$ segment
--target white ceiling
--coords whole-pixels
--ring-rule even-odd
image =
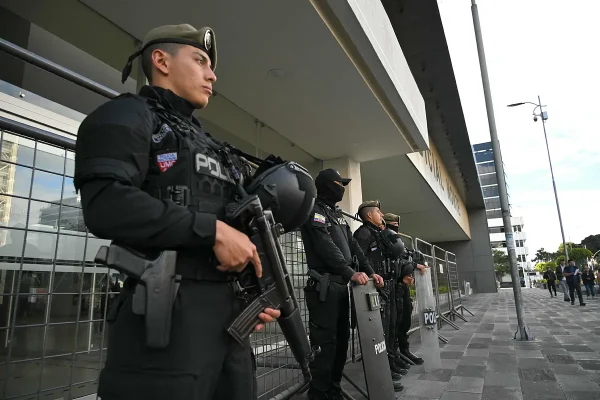
[[[382,212],[386,213],[390,212],[401,216],[400,231],[409,235],[418,237],[431,243],[436,242],[462,240],[470,240],[467,235],[419,172],[405,155],[367,162],[361,164],[361,180],[363,201],[378,199],[381,201]]]
[[[127,32],[141,40],[148,30],[156,26],[167,24],[189,23],[198,28],[207,25],[215,29],[219,50],[216,91],[265,123],[314,157],[324,160],[349,156],[359,162],[406,153],[410,150],[401,135],[309,1],[281,1],[273,0],[251,1],[231,0],[205,1],[173,0],[169,2],[154,0],[81,0],[86,4]],[[268,78],[267,71],[280,68],[286,73],[284,78]],[[227,119],[227,114],[223,113],[217,119]]]

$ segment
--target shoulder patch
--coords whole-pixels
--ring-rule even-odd
[[[152,141],[157,144],[161,142],[170,132],[172,132],[171,128],[166,124],[162,124],[162,125],[158,132],[154,133],[152,136]]]
[[[177,153],[175,152],[171,152],[167,153],[159,154],[157,156],[157,163],[161,172],[164,172],[174,165],[177,160]]]
[[[313,221],[316,222],[323,223],[321,224],[326,224],[326,221],[325,216],[322,215],[318,213],[314,213]]]

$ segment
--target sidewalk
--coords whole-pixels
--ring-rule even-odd
[[[547,290],[522,288],[525,307],[525,321],[537,339],[532,342],[515,342],[513,338],[517,323],[512,289],[500,289],[498,294],[487,294],[473,295],[464,304],[475,316],[465,315],[469,322],[456,321],[460,331],[445,325],[440,332],[449,339],[448,345],[440,343],[442,363],[442,369],[428,373],[424,372],[423,366],[413,366],[402,380],[405,388],[397,397],[404,400],[440,399],[445,400],[528,400],[562,399],[575,400],[600,400],[600,300],[587,300],[587,307],[582,307],[564,302],[561,294],[551,298]],[[347,366],[345,371],[364,388],[362,364],[358,363]],[[356,400],[364,398],[344,380],[344,387]],[[419,353],[419,332],[411,336],[412,349]]]

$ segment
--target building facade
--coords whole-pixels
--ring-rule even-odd
[[[493,148],[490,142],[472,145],[476,162],[482,191],[486,208],[486,215],[488,223],[490,241],[492,248],[497,249],[507,254],[507,250],[504,226],[501,210]],[[531,262],[529,258],[529,250],[527,244],[527,235],[525,231],[524,217],[513,217],[511,209],[511,220],[515,241],[517,260],[519,267],[523,271],[527,271],[531,269]],[[512,278],[508,275],[502,278],[502,282],[511,282]]]

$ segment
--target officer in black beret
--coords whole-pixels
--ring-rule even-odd
[[[222,145],[207,134],[192,113],[207,106],[216,80],[217,51],[214,31],[207,27],[197,30],[189,24],[162,26],[151,30],[144,39],[142,49],[130,57],[123,73],[123,82],[131,71],[133,60],[140,55],[144,73],[150,85],[142,88],[138,94],[124,94],[102,105],[88,116],[80,126],[76,145],[75,186],[81,193],[83,214],[88,229],[99,238],[108,239],[142,252],[174,249],[178,251],[176,272],[182,279],[174,304],[169,344],[164,348],[150,348],[145,344],[145,317],[132,312],[132,299],[138,282],[129,277],[107,318],[109,328],[109,344],[105,367],[100,374],[98,394],[104,400],[122,399],[191,400],[221,399],[248,400],[257,398],[253,354],[248,340],[239,345],[225,330],[244,306],[234,289],[235,276],[251,261],[258,275],[262,275],[261,264],[256,248],[247,236],[223,222],[226,205],[233,201],[235,185],[218,156]],[[279,311],[267,309],[259,316],[265,324],[280,316]]]
[[[384,223],[383,214],[380,209],[380,202],[376,200],[362,202],[358,209],[358,214],[364,224],[354,232],[354,236],[376,272],[384,278],[385,286],[378,291],[381,298],[382,308],[382,321],[388,352],[388,359],[394,385],[395,391],[400,391],[404,388],[400,381],[401,375],[407,374],[409,365],[399,358],[395,356],[392,350],[394,346],[394,323],[392,317],[392,303],[395,302],[393,290],[394,283],[390,267],[391,259],[387,247],[387,243],[382,235],[385,222]]]
[[[309,311],[311,344],[320,346],[321,351],[310,365],[313,379],[308,394],[309,400],[342,400],[341,387],[342,372],[346,361],[350,327],[348,282],[366,285],[370,276],[378,287],[383,287],[383,279],[374,272],[353,236],[349,226],[335,204],[342,200],[346,187],[352,180],[344,178],[334,169],[327,169],[320,172],[315,180],[317,196],[311,216],[302,228],[301,232],[310,276],[305,289],[306,304]],[[353,257],[357,257],[358,265],[353,265]]]
[[[383,217],[384,223],[386,228],[398,233],[399,231],[400,216],[397,215],[392,213],[387,213],[383,215]]]

